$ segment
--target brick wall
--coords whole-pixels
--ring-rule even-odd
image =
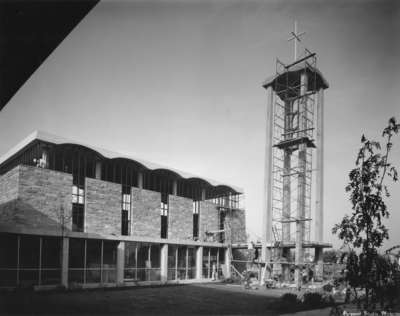
[[[113,183],[91,178],[86,178],[85,185],[85,232],[92,233],[96,233],[120,235],[121,233],[121,200],[122,188],[120,184]]]
[[[160,238],[161,228],[161,217],[160,213],[161,193],[148,190],[140,189],[132,187],[131,194],[132,192],[132,235],[134,236],[143,237]]]
[[[211,202],[207,201],[201,201],[200,204],[200,217],[199,238],[201,241],[205,240],[206,236],[205,232],[208,231],[215,231],[219,229],[219,224],[218,209],[217,209],[215,204]]]
[[[18,197],[13,220],[17,226],[25,226],[31,228],[40,228],[61,230],[61,224],[63,221],[67,229],[71,229],[71,214],[72,210],[71,199],[72,176],[68,174],[46,169],[22,165],[19,166]]]
[[[169,195],[169,216],[168,239],[193,239],[193,200],[186,198],[177,196]]]

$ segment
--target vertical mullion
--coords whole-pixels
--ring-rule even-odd
[[[178,278],[178,246],[176,246],[175,249],[175,280],[179,279]]]
[[[217,248],[217,257],[216,272],[216,279],[218,279],[219,262],[219,253],[221,248]]]
[[[103,258],[104,246],[104,242],[105,241],[101,240],[101,252],[100,269],[100,283],[103,284]]]
[[[18,235],[17,240],[17,276],[16,274],[17,280],[17,285],[19,285],[20,279],[19,273],[20,267],[20,235]]]
[[[86,269],[87,253],[87,241],[85,238],[84,243],[84,266],[83,268],[84,270],[83,283],[86,284]]]
[[[208,248],[208,278],[210,278],[211,266],[211,248]]]
[[[151,269],[152,265],[151,258],[151,243],[148,248],[148,261],[150,264],[150,268],[148,268],[149,269]],[[146,280],[147,278],[150,279],[150,270],[149,270],[148,277],[146,274]],[[146,271],[147,269],[147,268],[146,269],[145,271],[148,272]],[[148,279],[147,281],[149,281]]]
[[[40,237],[39,240],[39,266],[38,281],[38,285],[41,285],[41,276],[42,272],[41,274],[42,266],[42,237]]]
[[[135,278],[137,281],[137,272],[138,268],[137,264],[138,260],[138,246],[136,242],[135,249]]]
[[[189,251],[189,247],[186,246],[186,264],[185,275],[185,279],[188,279],[188,264],[189,262],[188,257]]]

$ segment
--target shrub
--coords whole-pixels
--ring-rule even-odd
[[[324,290],[322,291],[328,292],[330,292],[328,293],[332,292],[333,288],[333,285],[330,283],[326,283],[328,284],[324,284],[322,288]]]
[[[302,304],[304,309],[313,309],[325,306],[326,304],[322,295],[323,294],[321,294],[317,292],[308,292],[303,295],[303,297]]]
[[[294,312],[300,309],[301,303],[296,294],[292,293],[285,293],[277,300],[272,303],[270,307],[275,310],[277,310],[285,312]]]
[[[297,294],[291,293],[284,293],[280,298],[281,303],[283,304],[296,305],[300,303],[299,298],[298,300]]]

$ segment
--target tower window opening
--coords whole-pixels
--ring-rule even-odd
[[[123,186],[122,192],[122,196],[121,200],[122,204],[121,211],[121,235],[130,235],[131,233],[131,202],[130,187],[128,186]]]
[[[161,217],[161,238],[167,238],[168,232],[168,213],[169,209],[168,200],[168,193],[164,192],[162,193],[161,194],[161,205],[160,209]]]

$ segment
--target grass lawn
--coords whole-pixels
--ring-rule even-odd
[[[277,313],[268,308],[269,304],[283,293],[282,290],[246,290],[241,286],[212,283],[214,284],[200,284],[154,287],[84,290],[64,292],[29,292],[16,294],[12,293],[0,294],[0,315],[99,315],[103,314],[114,315],[192,315],[196,314],[205,315],[276,315]]]

